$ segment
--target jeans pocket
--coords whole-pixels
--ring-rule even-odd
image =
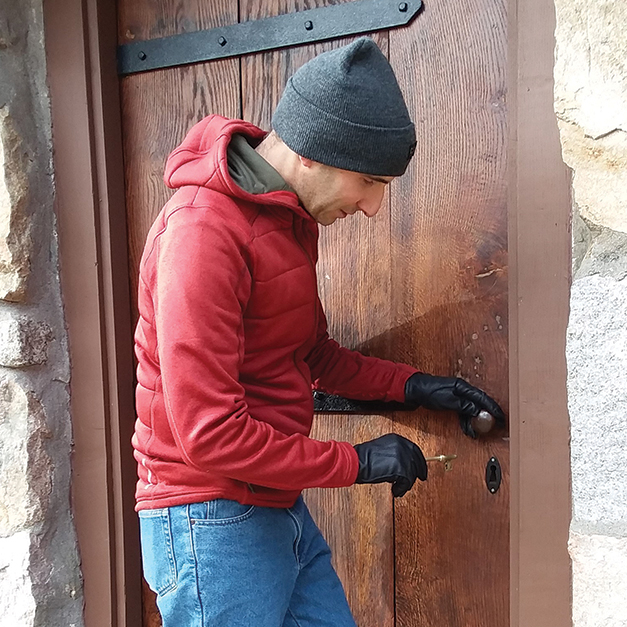
[[[142,562],[145,580],[153,591],[160,595],[164,594],[175,587],[177,582],[177,574],[173,546],[173,541],[169,510],[165,508],[156,510],[143,510],[139,512]]]
[[[209,525],[225,525],[236,524],[244,521],[250,518],[253,514],[256,508],[254,505],[243,505],[236,501],[227,499],[216,499],[197,504],[190,506],[190,518],[194,524]]]

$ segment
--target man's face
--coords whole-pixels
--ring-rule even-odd
[[[395,177],[374,176],[335,168],[301,158],[302,165],[297,192],[304,207],[320,225],[328,226],[337,220],[360,211],[369,217],[373,217],[379,210],[386,186]]]

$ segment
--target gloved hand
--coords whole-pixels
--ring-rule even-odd
[[[477,435],[471,425],[471,419],[478,414],[481,410],[485,410],[493,416],[500,427],[505,425],[505,416],[499,405],[483,391],[471,385],[461,378],[435,376],[422,373],[416,373],[409,377],[405,385],[405,403],[415,407],[421,406],[433,410],[449,410],[457,412],[462,430],[469,437],[476,439]]]
[[[423,454],[419,447],[408,439],[396,434],[387,434],[378,438],[354,446],[359,458],[359,470],[356,483],[377,483],[388,482],[392,483],[392,492],[395,497],[403,496],[413,485],[418,478],[424,482],[427,478],[427,464]]]

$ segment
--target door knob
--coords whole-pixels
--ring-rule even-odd
[[[478,415],[471,418],[470,423],[473,430],[478,434],[485,434],[491,431],[496,421],[494,417],[490,413],[485,410],[481,410]]]

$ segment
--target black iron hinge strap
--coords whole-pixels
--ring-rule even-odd
[[[413,19],[422,6],[422,0],[409,0],[403,3],[396,0],[358,0],[339,4],[216,28],[155,39],[124,44],[118,47],[118,71],[122,75],[248,54],[332,39],[405,25]]]

